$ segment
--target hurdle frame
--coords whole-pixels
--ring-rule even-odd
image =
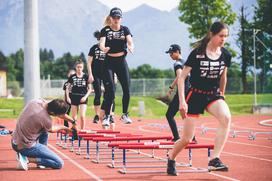
[[[127,174],[131,173],[136,174],[155,173],[166,173],[166,171],[157,170],[151,171],[144,171],[132,170],[128,170],[126,169],[130,167],[127,167],[126,156],[126,150],[131,148],[124,146],[120,145],[118,148],[123,150],[123,168],[118,170],[119,173],[123,174]],[[209,166],[206,168],[200,168],[192,169],[192,165],[188,167],[191,168],[191,170],[177,170],[178,173],[206,173],[211,171],[211,169],[209,167]],[[210,161],[211,151],[211,149],[214,149],[214,145],[198,145],[198,147],[193,147],[191,144],[191,148],[188,145],[185,149],[206,149],[207,149],[208,155],[208,162]],[[157,148],[158,147],[146,147],[148,148],[141,147],[141,149],[172,149],[173,147],[173,145],[161,145]],[[192,156],[192,153],[191,153],[189,157]],[[136,147],[132,149],[137,149]],[[192,157],[191,158],[192,160]]]

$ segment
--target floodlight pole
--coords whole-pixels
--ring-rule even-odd
[[[253,43],[254,59],[254,106],[258,105],[257,104],[257,90],[256,77],[256,73],[257,75],[256,70],[256,48],[255,44],[256,34],[261,30],[255,29],[253,29]]]
[[[38,0],[24,0],[24,100],[25,104],[29,102],[31,99],[40,98],[40,68],[39,47],[39,43],[38,20]]]

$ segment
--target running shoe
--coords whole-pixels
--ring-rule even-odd
[[[97,115],[96,114],[93,120],[93,123],[97,124],[99,121],[99,116]]]
[[[110,116],[106,115],[103,119],[102,122],[102,126],[108,127],[109,125],[110,127]]]
[[[21,170],[23,170],[27,171],[28,169],[28,160],[26,156],[24,156],[21,154],[17,152],[16,157],[16,159],[18,162],[17,168]]]
[[[121,121],[122,120],[124,124],[131,124],[132,122],[133,121],[129,118],[128,113],[124,113],[121,117]]]
[[[196,141],[195,135],[192,140],[192,143],[197,144],[197,139]]]
[[[228,171],[228,166],[227,166],[224,164],[222,162],[219,158],[215,158],[211,160],[210,159],[208,166],[209,166],[209,170],[214,171]]]
[[[112,115],[110,115],[110,124],[111,124],[115,123],[114,116]]]
[[[167,173],[168,175],[177,176],[178,174],[176,170],[176,164],[175,160],[172,160],[168,159],[167,168]]]

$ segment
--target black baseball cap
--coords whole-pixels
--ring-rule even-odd
[[[176,44],[171,44],[173,45],[170,45],[169,49],[164,53],[172,53],[177,51],[181,52],[181,50],[180,46]]]
[[[111,17],[118,17],[122,18],[122,10],[120,8],[116,7],[115,7],[111,9],[110,14]]]

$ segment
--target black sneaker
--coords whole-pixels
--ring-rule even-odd
[[[93,120],[93,123],[97,124],[99,121],[99,116],[97,115],[96,114]]]
[[[215,158],[211,160],[210,159],[208,166],[209,166],[209,170],[214,171],[228,171],[228,166],[224,165],[220,159],[219,158]]]
[[[167,168],[167,173],[168,175],[177,176],[178,174],[176,170],[176,164],[175,160],[172,160],[168,159]]]
[[[172,142],[175,142],[181,138],[179,137],[174,137],[172,140]]]
[[[192,140],[192,143],[197,144],[197,139],[196,141],[195,135]]]
[[[110,115],[110,124],[111,124],[115,123],[114,116],[112,115]]]

